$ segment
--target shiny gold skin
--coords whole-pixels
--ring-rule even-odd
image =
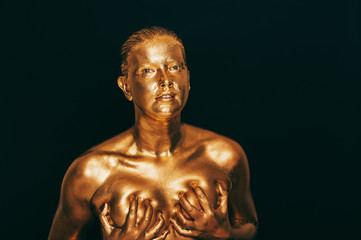
[[[63,180],[59,205],[50,232],[49,239],[81,239],[88,225],[99,217],[101,223],[104,239],[194,239],[198,238],[209,239],[252,239],[256,232],[256,226],[251,223],[240,223],[242,219],[252,222],[258,222],[249,186],[249,174],[247,158],[241,146],[231,139],[203,129],[181,123],[181,112],[187,100],[190,87],[188,69],[185,62],[183,45],[171,38],[163,36],[148,40],[137,45],[128,56],[128,77],[119,77],[118,82],[127,99],[133,101],[135,110],[135,126],[93,148],[72,163]]]

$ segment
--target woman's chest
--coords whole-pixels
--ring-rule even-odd
[[[124,223],[129,210],[129,199],[131,195],[135,195],[138,200],[138,210],[137,217],[139,222],[144,215],[145,206],[143,202],[147,199],[151,201],[154,217],[158,210],[162,212],[167,224],[169,224],[169,218],[174,214],[175,208],[179,201],[179,196],[185,194],[190,203],[199,209],[198,201],[191,187],[200,186],[208,198],[211,205],[216,203],[217,194],[216,190],[217,182],[223,182],[224,187],[229,188],[229,176],[216,164],[206,160],[199,160],[190,162],[182,162],[178,164],[170,164],[139,162],[127,167],[123,166],[112,173],[94,195],[92,203],[98,210],[105,202],[109,202],[111,210],[110,215],[114,222],[118,226],[122,226]]]

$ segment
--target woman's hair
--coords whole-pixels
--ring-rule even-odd
[[[179,42],[183,48],[183,44],[180,38],[172,31],[168,29],[162,27],[152,26],[154,27],[145,28],[138,31],[134,33],[126,40],[122,46],[121,51],[121,75],[123,76],[127,76],[128,70],[127,62],[127,58],[129,54],[134,48],[134,47],[143,42],[147,40],[150,40],[157,37],[164,36],[170,37]],[[184,58],[185,60],[185,55]]]

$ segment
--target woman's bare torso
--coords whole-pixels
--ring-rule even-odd
[[[215,206],[217,199],[217,194],[216,190],[217,182],[220,182],[224,188],[230,190],[231,184],[228,174],[222,167],[213,160],[211,154],[203,144],[192,144],[182,149],[179,149],[171,156],[160,158],[156,158],[148,156],[140,156],[128,155],[121,152],[109,151],[95,151],[91,153],[100,156],[104,156],[104,159],[110,159],[115,163],[113,168],[109,170],[108,176],[93,195],[91,203],[95,209],[100,209],[102,205],[107,201],[110,205],[110,216],[115,225],[121,227],[125,222],[129,209],[129,198],[132,193],[138,198],[138,210],[137,214],[139,222],[143,218],[145,209],[144,200],[149,199],[154,210],[153,213],[152,223],[156,222],[156,216],[157,212],[161,211],[165,220],[163,229],[166,229],[170,224],[169,219],[174,215],[175,207],[179,201],[179,194],[186,194],[187,198],[191,204],[198,208],[200,208],[195,195],[192,190],[192,186],[199,186],[203,189],[211,204]],[[179,236],[170,228],[171,232],[168,234],[167,239],[191,239]]]

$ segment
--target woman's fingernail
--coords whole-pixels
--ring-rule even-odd
[[[131,194],[129,198],[131,202],[132,201],[135,199],[135,195],[133,194]]]
[[[106,211],[108,206],[106,201],[100,208],[101,213],[102,212],[105,212]]]
[[[193,187],[193,189],[197,187],[198,185],[198,183],[196,182],[191,182],[190,185],[192,189]]]
[[[185,192],[181,192],[178,194],[178,198],[180,198],[184,196]]]

